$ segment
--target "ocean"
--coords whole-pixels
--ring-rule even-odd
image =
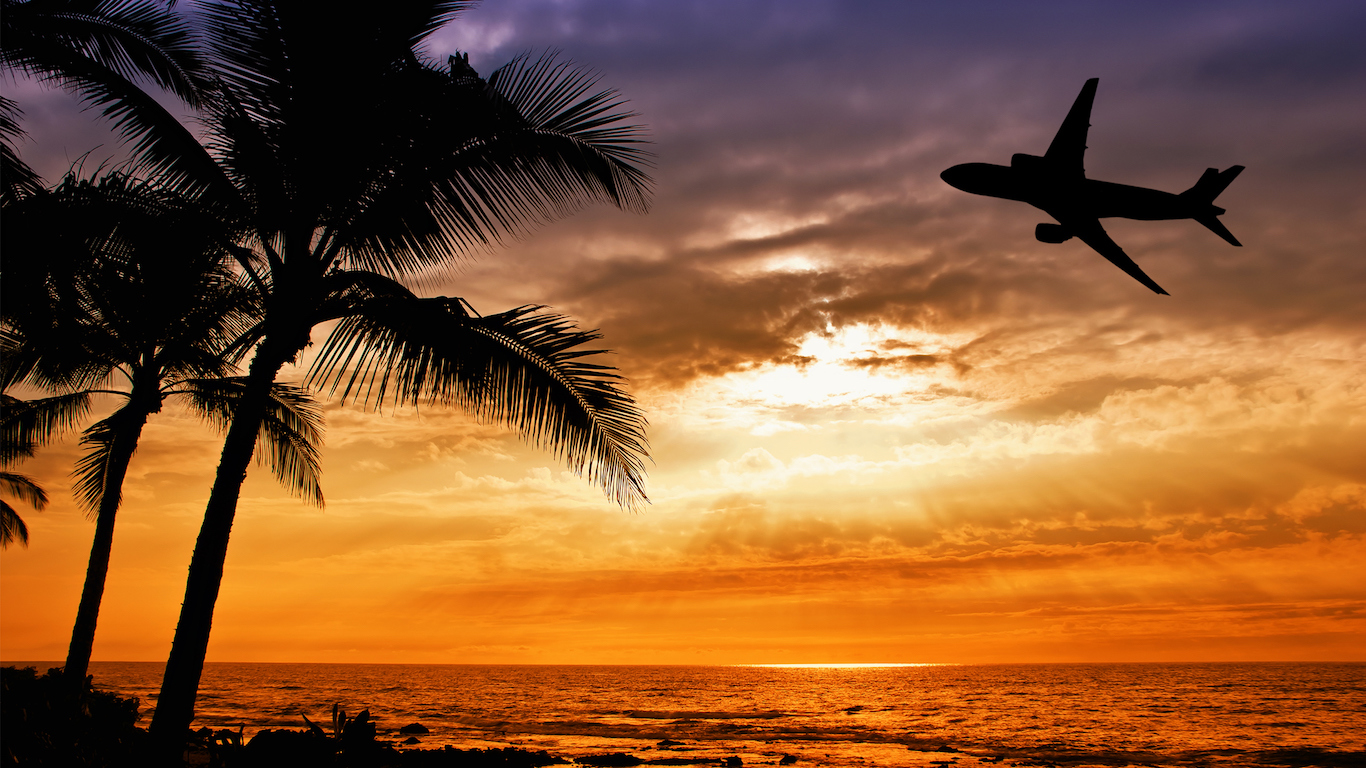
[[[210,663],[202,679],[195,726],[242,729],[248,737],[264,728],[304,728],[303,715],[328,728],[334,702],[351,714],[368,708],[383,738],[401,740],[397,728],[416,721],[429,729],[419,746],[516,747],[545,750],[567,757],[623,751],[647,760],[740,757],[744,764],[774,764],[790,754],[799,766],[970,766],[986,763],[1088,766],[1366,766],[1366,664],[1294,663],[821,666],[533,666]],[[97,687],[141,698],[146,725],[164,667],[158,663],[95,662],[90,666]],[[56,664],[32,663],[41,671]]]

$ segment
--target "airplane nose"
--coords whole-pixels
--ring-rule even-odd
[[[965,184],[970,173],[967,164],[953,166],[945,170],[941,174],[941,179],[950,185],[958,189],[966,191]]]

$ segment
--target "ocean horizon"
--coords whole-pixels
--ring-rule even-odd
[[[693,665],[533,665],[218,662],[205,664],[194,727],[240,730],[247,739],[263,729],[306,728],[306,720],[327,726],[334,703],[351,714],[368,708],[382,738],[402,742],[398,728],[417,722],[428,729],[416,747],[507,747],[542,750],[570,758],[621,751],[645,760],[717,760],[734,756],[749,764],[770,764],[789,756],[800,764],[877,766],[968,765],[1012,760],[1075,765],[1230,766],[1366,766],[1366,662],[1052,663],[1024,664],[870,663]],[[143,726],[154,708],[163,662],[92,662],[95,687],[140,699]],[[61,662],[2,662],[44,670]]]

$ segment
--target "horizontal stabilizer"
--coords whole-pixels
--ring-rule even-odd
[[[1235,165],[1221,172],[1214,168],[1208,168],[1194,185],[1179,196],[1207,203],[1212,203],[1244,169],[1244,166]]]
[[[1241,244],[1231,233],[1217,217],[1213,215],[1208,215],[1195,218],[1197,221],[1234,246],[1241,246]]]

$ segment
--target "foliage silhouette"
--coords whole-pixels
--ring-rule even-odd
[[[241,340],[252,356],[235,406],[187,580],[186,594],[152,727],[166,761],[175,759],[191,719],[238,497],[279,370],[307,347],[315,324],[354,317],[347,356],[377,366],[427,359],[423,375],[403,375],[381,393],[395,403],[431,399],[469,406],[482,416],[509,424],[535,443],[546,445],[628,508],[643,502],[644,419],[609,368],[592,362],[576,346],[593,339],[557,317],[523,309],[490,317],[450,312],[439,334],[416,328],[397,311],[405,307],[431,318],[463,301],[420,299],[399,280],[418,278],[593,201],[644,212],[650,192],[642,137],[613,91],[597,91],[595,77],[552,57],[520,57],[483,80],[460,55],[439,66],[419,54],[422,42],[471,3],[429,1],[352,13],[318,13],[305,3],[203,2],[194,8],[214,88],[198,102],[207,142],[201,146],[171,118],[117,106],[109,114],[138,141],[142,167],[162,170],[164,181],[243,228],[235,261],[262,299],[262,322]],[[355,345],[381,338],[397,354],[365,352]],[[118,89],[96,77],[85,82],[100,99]],[[315,370],[315,381],[338,380],[343,371],[326,367]]]
[[[4,667],[0,672],[0,727],[5,735],[0,747],[0,758],[6,766],[32,766],[36,768],[109,768],[143,765],[139,758],[146,750],[146,732],[137,728],[139,702],[137,698],[125,699],[110,693],[96,691],[76,695],[61,669],[52,669],[40,677],[33,668]]]
[[[261,298],[262,321],[239,340],[252,357],[230,416],[222,456],[192,560],[185,598],[151,731],[173,760],[191,719],[236,505],[279,370],[308,346],[314,325],[337,319],[350,331],[332,347],[371,365],[397,365],[409,369],[367,402],[410,402],[423,398],[463,405],[550,448],[627,508],[643,502],[644,419],[609,367],[589,361],[592,352],[575,348],[597,337],[528,307],[484,318],[462,308],[433,333],[403,319],[402,307],[431,318],[467,304],[458,299],[421,300],[399,280],[430,276],[438,269],[596,200],[643,213],[651,191],[643,136],[613,90],[596,90],[596,77],[550,56],[518,58],[483,80],[461,55],[440,66],[419,54],[423,42],[472,3],[430,0],[356,13],[318,13],[306,4],[253,1],[199,3],[194,10],[203,57],[182,18],[156,17],[183,66],[186,100],[197,104],[208,135],[203,145],[128,79],[142,70],[110,65],[152,60],[97,36],[98,45],[77,34],[52,37],[46,31],[60,19],[38,11],[69,6],[57,0],[6,3],[7,66],[61,82],[99,106],[134,143],[141,168],[159,171],[163,183],[193,198],[244,233],[232,255]],[[150,11],[147,2],[85,3],[111,17],[118,10]],[[314,370],[315,381],[340,380],[344,371],[324,366]],[[367,352],[362,346],[376,339],[389,351]],[[44,42],[62,41],[55,54]]]

